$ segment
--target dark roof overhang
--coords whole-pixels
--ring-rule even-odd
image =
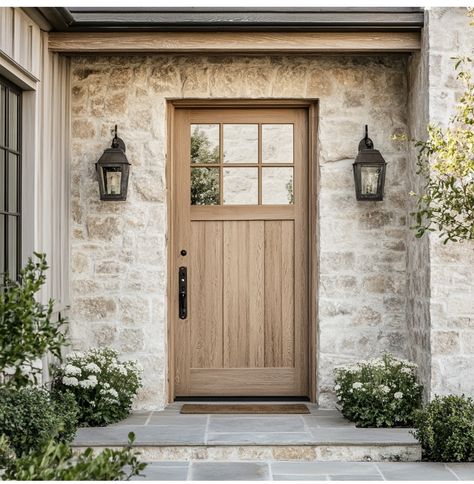
[[[74,7],[68,8],[38,7],[27,10],[36,10],[35,14],[44,18],[51,26],[51,30],[61,32],[154,31],[335,31],[419,31],[424,26],[424,8],[239,8],[136,8]]]

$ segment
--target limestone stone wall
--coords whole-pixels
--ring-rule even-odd
[[[72,118],[71,202],[72,258],[71,317],[74,346],[82,349],[98,345],[113,345],[125,356],[137,358],[145,368],[145,385],[137,404],[138,408],[161,408],[166,400],[167,343],[166,332],[166,288],[167,232],[165,170],[166,150],[166,98],[196,97],[207,98],[320,98],[317,152],[320,165],[318,239],[319,294],[311,295],[318,300],[319,313],[318,356],[318,391],[321,405],[333,403],[333,370],[336,365],[376,355],[388,350],[400,356],[407,357],[406,297],[407,165],[408,147],[391,139],[393,134],[407,131],[407,57],[399,55],[371,56],[257,57],[114,56],[80,56],[72,59]],[[115,123],[127,146],[127,156],[132,164],[128,200],[124,202],[100,202],[94,164],[111,139],[111,129]],[[388,162],[385,200],[381,202],[356,202],[352,175],[352,165],[365,124],[369,125],[370,136]]]
[[[474,279],[473,275],[474,259],[474,242],[442,245],[435,232],[430,238],[431,292],[431,345],[432,359],[431,394],[460,393],[474,395]],[[466,8],[434,8],[429,11],[428,18],[429,44],[429,105],[430,121],[444,125],[453,113],[456,100],[462,92],[462,84],[455,79],[454,63],[453,56],[472,55],[474,48],[474,26],[468,26],[472,19],[468,17]]]
[[[407,230],[407,310],[406,314],[409,343],[409,353],[410,359],[418,364],[418,375],[424,386],[425,398],[429,398],[431,373],[430,318],[430,269],[429,236],[421,239],[416,238],[414,230]],[[420,53],[415,53],[410,57],[408,65],[408,81],[409,91],[408,98],[410,137],[414,139],[425,139],[427,134],[427,125],[429,121],[428,58],[428,33],[426,28],[422,36],[422,48]],[[420,193],[424,184],[424,179],[416,174],[417,170],[417,150],[411,142],[409,148],[407,178],[410,192]],[[413,222],[410,214],[415,211],[416,203],[416,197],[408,197],[407,214],[409,224]]]

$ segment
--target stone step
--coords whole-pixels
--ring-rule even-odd
[[[417,445],[292,445],[224,445],[217,446],[209,445],[178,446],[156,445],[138,445],[134,446],[140,453],[140,459],[147,462],[176,461],[259,461],[265,460],[272,461],[282,460],[289,461],[302,461],[319,462],[328,461],[351,462],[413,462],[421,460],[421,448]],[[90,445],[98,453],[107,447],[117,449],[124,447],[119,445]],[[86,446],[75,445],[75,450],[85,450]]]
[[[357,428],[339,415],[307,416],[225,416],[219,415],[205,416],[163,415],[148,417],[145,422],[136,415],[130,417],[127,421],[107,427],[79,429],[74,444],[77,449],[92,447],[98,451],[106,447],[119,448],[126,445],[128,433],[132,431],[136,435],[135,446],[142,454],[142,459],[149,461],[171,461],[194,460],[227,461],[293,460],[298,461],[416,461],[421,459],[421,448],[408,429],[367,429]]]

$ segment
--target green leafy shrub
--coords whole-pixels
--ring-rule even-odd
[[[419,441],[423,450],[423,457],[429,460],[450,462],[455,461],[474,461],[474,401],[470,398],[462,396],[449,395],[442,397],[438,396],[421,410],[416,413],[414,435]]]
[[[55,370],[53,389],[54,393],[72,392],[79,407],[79,420],[81,424],[92,426],[102,426],[121,420],[129,415],[134,397],[141,385],[141,369],[137,363],[133,361],[122,362],[118,361],[118,354],[115,350],[108,348],[97,348],[85,353],[73,353],[67,356],[65,364]]]
[[[138,453],[132,450],[131,446],[135,436],[130,432],[128,448],[120,450],[105,449],[102,453],[95,456],[90,448],[79,454],[74,454],[70,446],[63,443],[49,442],[43,450],[31,453],[13,461],[9,461],[2,479],[9,480],[27,481],[34,480],[67,481],[73,480],[82,481],[99,481],[128,480],[134,476],[138,476],[142,470],[146,467],[146,463],[140,463],[138,459]]]
[[[0,435],[0,469],[4,469],[8,465],[16,458],[16,456],[13,450],[10,445],[9,439],[4,435]]]
[[[18,456],[31,450],[38,450],[46,443],[52,439],[56,439],[60,441],[72,441],[77,427],[77,419],[78,409],[72,394],[61,395],[61,399],[53,399],[48,391],[35,387],[15,389],[4,387],[0,389],[0,433],[6,436]]]
[[[361,427],[382,427],[405,426],[413,423],[415,411],[420,408],[422,396],[422,386],[417,383],[415,374],[416,364],[404,360],[398,359],[389,354],[385,354],[382,358],[378,358],[339,368],[335,372],[335,390],[343,415]]]
[[[48,352],[57,357],[61,358],[61,350],[66,340],[61,330],[66,321],[60,317],[57,321],[52,317],[53,309],[53,300],[46,305],[41,304],[34,298],[46,280],[45,273],[48,268],[44,254],[35,253],[36,263],[31,257],[20,273],[18,281],[13,281],[5,274],[3,278],[3,287],[0,293],[0,376],[5,385],[18,388],[36,381],[40,370],[34,363]]]

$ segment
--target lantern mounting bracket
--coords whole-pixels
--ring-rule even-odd
[[[117,125],[115,125],[114,132],[114,137],[112,141],[112,145],[111,147],[115,149],[118,148],[122,149],[122,150],[125,154],[126,150],[126,148],[125,144],[123,140],[117,136]]]
[[[372,140],[368,137],[368,125],[365,125],[365,136],[360,142],[358,147],[358,151],[366,150],[369,149],[374,149],[374,144]]]

